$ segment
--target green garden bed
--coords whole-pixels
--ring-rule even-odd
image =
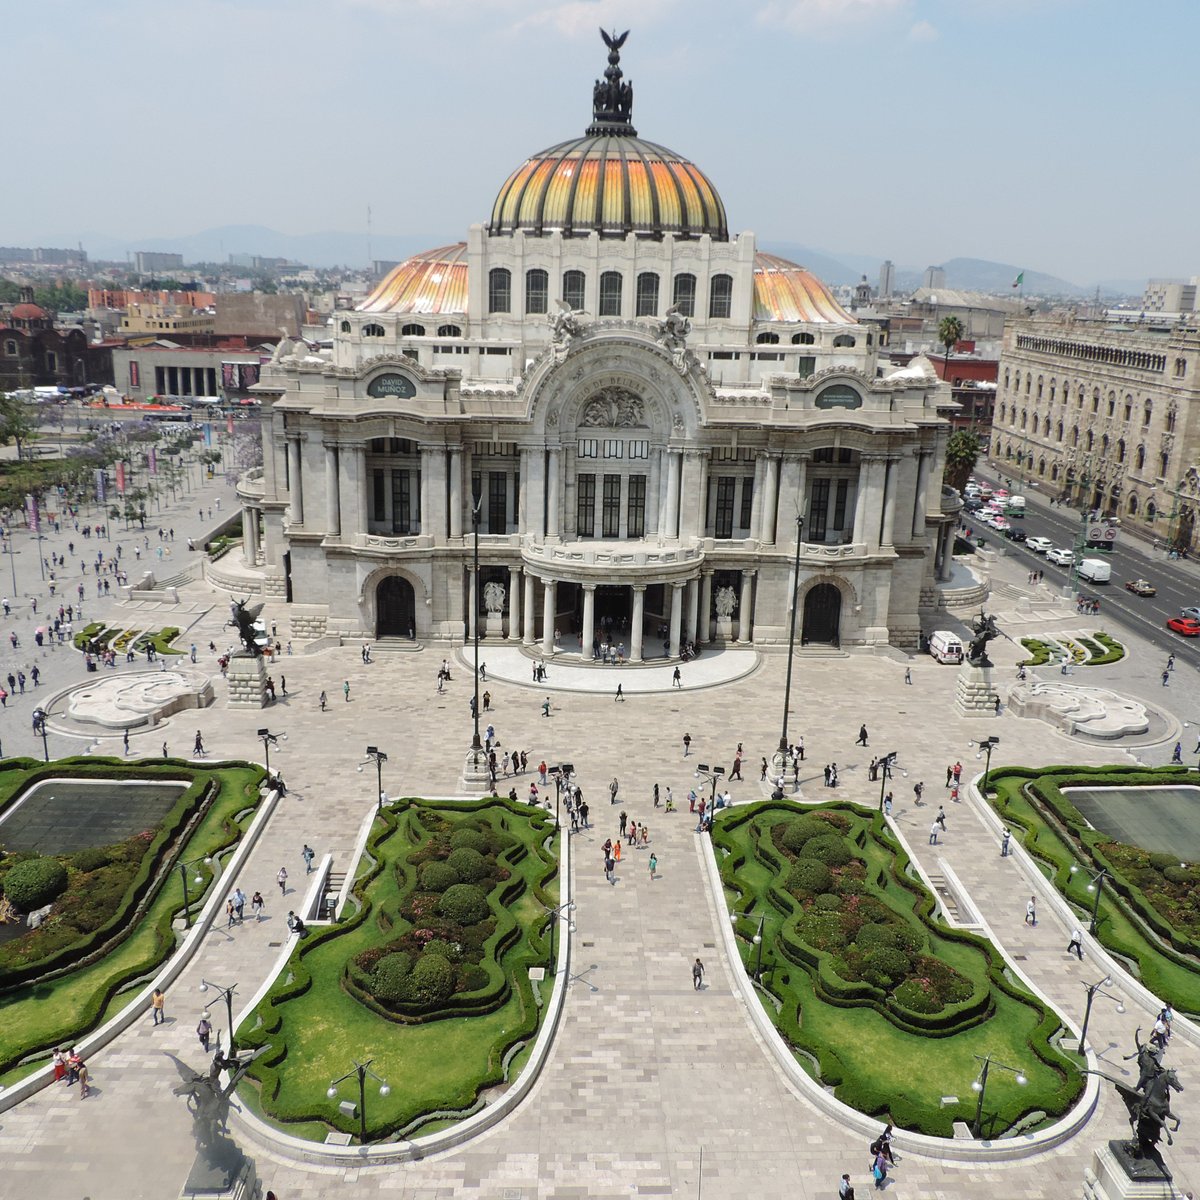
[[[1092,768],[1063,766],[1038,769],[1007,767],[993,770],[989,777],[990,798],[1003,820],[1013,829],[1027,850],[1044,864],[1056,886],[1082,914],[1090,914],[1095,895],[1086,889],[1091,877],[1086,869],[1071,873],[1072,864],[1109,872],[1110,879],[1101,890],[1096,934],[1105,947],[1120,957],[1151,991],[1187,1014],[1200,1012],[1200,867],[1179,864],[1176,855],[1154,855],[1117,841],[1091,826],[1060,789],[1067,787],[1127,786],[1197,782],[1195,773],[1179,766],[1156,769],[1112,767]]]
[[[944,926],[933,917],[935,903],[880,816],[843,803],[801,813],[788,803],[766,802],[740,807],[716,824],[713,839],[730,908],[734,912],[748,970],[755,972],[761,955],[764,1007],[804,1069],[833,1090],[839,1100],[867,1114],[932,1136],[951,1137],[954,1122],[974,1119],[976,1098],[971,1086],[985,1054],[1023,1070],[1029,1082],[1022,1088],[1006,1073],[997,1073],[989,1083],[983,1133],[998,1137],[1019,1124],[1037,1124],[1065,1113],[1083,1088],[1082,1079],[1052,1041],[1062,1026],[1058,1016],[1010,977],[999,951],[979,937]],[[763,941],[751,943],[762,921]],[[946,1095],[960,1097],[956,1103],[941,1105]]]
[[[136,629],[123,629],[119,627],[106,627],[104,623],[92,623],[74,635],[73,642],[76,649],[83,651],[91,640],[97,642],[102,649],[110,646],[117,653],[125,653],[131,642],[136,653],[144,655],[147,645],[153,645],[159,655],[180,655],[184,651],[174,648],[171,644],[181,631],[175,627],[166,627],[159,630],[143,631]]]
[[[1125,657],[1126,651],[1123,645],[1105,632],[1098,631],[1091,635],[1074,635],[1045,634],[1040,638],[1029,637],[1020,639],[1020,643],[1029,653],[1030,657],[1018,664],[1026,668],[1042,666],[1050,662],[1059,663],[1069,658],[1076,666],[1110,665]]]
[[[270,1046],[255,1062],[244,1088],[254,1090],[248,1101],[270,1119],[307,1138],[334,1129],[358,1135],[358,1121],[339,1112],[340,1099],[358,1100],[353,1080],[335,1100],[325,1094],[331,1083],[367,1057],[391,1090],[386,1097],[368,1080],[367,1139],[376,1140],[470,1111],[484,1090],[512,1077],[505,1063],[536,1036],[553,977],[549,970],[536,995],[528,969],[549,964],[546,908],[557,904],[558,890],[553,824],[542,811],[502,800],[457,804],[400,800],[379,814],[368,842],[369,867],[360,872],[353,890],[359,906],[340,924],[310,931],[273,987],[238,1031],[239,1046]]]
[[[113,759],[88,758],[43,764],[26,759],[11,759],[0,765],[0,810],[40,780],[67,776],[83,779],[191,779],[191,785],[158,828],[142,835],[143,856],[105,880],[105,868],[81,869],[80,854],[66,856],[72,887],[63,897],[68,915],[47,922],[46,932],[28,935],[37,953],[22,953],[25,937],[6,943],[0,981],[0,1085],[27,1072],[20,1061],[78,1039],[102,1023],[119,1006],[118,993],[127,985],[151,974],[176,946],[172,922],[183,906],[183,883],[172,863],[215,856],[236,842],[252,816],[264,771],[249,764],[214,764],[199,768],[189,763],[157,760],[142,766]],[[213,879],[212,868],[200,862],[189,869],[190,879],[199,874],[202,882],[189,884],[190,911],[197,912]],[[207,807],[198,808],[199,796],[210,791]],[[81,902],[65,903],[74,894]]]

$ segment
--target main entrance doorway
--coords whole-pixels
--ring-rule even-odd
[[[412,584],[402,577],[394,575],[381,579],[376,592],[376,637],[413,637],[415,629],[415,596]]]
[[[801,644],[818,643],[840,646],[840,618],[842,598],[839,589],[831,583],[820,583],[811,588],[805,596]]]

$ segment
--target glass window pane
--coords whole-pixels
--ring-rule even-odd
[[[533,269],[526,272],[526,312],[532,314],[543,314],[547,312],[549,287],[548,273],[541,269]]]
[[[599,316],[621,316],[622,275],[618,272],[610,271],[601,274],[600,281]]]
[[[581,474],[576,476],[577,496],[577,531],[579,537],[594,537],[595,488],[595,474]]]
[[[584,272],[577,270],[567,270],[563,276],[563,300],[572,310],[580,310],[584,308],[585,292],[585,277]]]
[[[630,475],[628,482],[627,525],[627,537],[632,538],[640,538],[645,536],[645,510],[647,477],[643,475]]]
[[[731,317],[732,297],[732,277],[725,274],[719,274],[712,277],[710,285],[710,293],[709,314],[710,318],[725,319]]]
[[[640,273],[637,280],[636,316],[658,316],[659,288],[659,278],[657,274],[650,272]]]
[[[621,493],[621,476],[606,474],[603,479],[603,515],[602,536],[606,538],[619,538]]]
[[[511,311],[511,273],[505,268],[493,268],[489,273],[489,313],[507,313]]]
[[[695,315],[696,280],[695,275],[688,273],[682,273],[675,276],[673,287],[673,305],[677,306],[681,313],[686,316],[691,317]]]

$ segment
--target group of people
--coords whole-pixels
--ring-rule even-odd
[[[66,1051],[56,1047],[53,1051],[53,1078],[55,1083],[64,1083],[68,1088],[78,1082],[80,1086],[79,1099],[87,1098],[90,1094],[90,1077],[88,1068],[83,1058],[74,1047]]]
[[[896,1160],[892,1146],[893,1134],[893,1124],[889,1122],[879,1136],[871,1141],[868,1148],[870,1159],[868,1167],[875,1188],[882,1191],[885,1187],[889,1169],[895,1166]],[[838,1200],[855,1200],[855,1191],[849,1173],[844,1173],[839,1183]]]

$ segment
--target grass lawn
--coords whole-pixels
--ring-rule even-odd
[[[178,870],[170,870],[131,934],[98,961],[47,981],[19,986],[0,993],[0,1085],[5,1085],[29,1071],[18,1066],[22,1058],[72,1042],[101,1024],[122,1005],[114,998],[123,986],[150,975],[166,958],[176,943],[170,922],[183,906],[182,881]],[[0,808],[33,778],[72,775],[93,779],[106,771],[109,778],[166,777],[216,780],[221,789],[180,854],[186,860],[211,856],[236,842],[253,815],[263,771],[257,766],[232,764],[197,767],[191,764],[156,761],[140,771],[136,763],[93,758],[27,766],[29,759],[19,762],[20,770],[0,770]],[[204,883],[188,885],[192,913],[197,912],[212,880],[212,870],[201,862],[189,871],[191,879],[199,871]]]
[[[82,631],[75,634],[73,640],[76,649],[83,651],[90,641],[94,641],[103,647],[109,647],[119,654],[124,654],[132,641],[133,649],[140,655],[144,655],[147,644],[152,644],[159,655],[179,655],[185,652],[172,647],[171,643],[181,631],[174,627],[146,631],[108,627],[102,622],[88,624]]]
[[[552,985],[549,977],[539,985],[541,1004],[535,997],[528,968],[548,962],[545,908],[557,904],[558,890],[552,826],[542,811],[500,800],[461,805],[414,800],[397,802],[379,815],[367,846],[375,863],[354,884],[362,906],[337,926],[311,930],[270,992],[238,1031],[240,1046],[270,1044],[272,1050],[258,1059],[244,1088],[257,1091],[251,1102],[290,1132],[307,1138],[331,1128],[358,1134],[358,1121],[338,1112],[339,1100],[357,1100],[357,1080],[342,1084],[336,1100],[325,1095],[331,1082],[367,1058],[392,1091],[381,1097],[378,1083],[368,1079],[366,1110],[369,1140],[408,1128],[425,1116],[431,1122],[472,1107],[483,1089],[503,1082],[505,1055],[516,1045],[534,1039]],[[401,1015],[366,1001],[349,981],[357,957],[414,932],[400,910],[420,897],[418,866],[431,843],[431,828],[488,824],[508,845],[500,859],[509,876],[489,894],[494,930],[486,939],[482,967],[493,973],[487,986],[458,991],[426,1015]]]
[[[1084,869],[1072,874],[1071,865],[1092,862],[1080,847],[1101,846],[1110,839],[1080,820],[1081,841],[1073,844],[1066,826],[1050,821],[1047,812],[1029,798],[1024,789],[1027,784],[1055,790],[1072,782],[1081,786],[1121,786],[1190,781],[1184,768],[1143,769],[1055,767],[1043,771],[1001,767],[989,776],[990,799],[999,814],[1020,838],[1025,848],[1045,865],[1054,883],[1086,922],[1090,915],[1096,893],[1087,891],[1091,877]],[[1120,957],[1148,989],[1184,1013],[1200,1014],[1200,959],[1171,947],[1139,919],[1133,905],[1110,883],[1101,890],[1096,934],[1105,947]],[[1063,813],[1075,811],[1068,800],[1059,798]]]
[[[787,887],[792,861],[781,853],[771,830],[799,815],[791,806],[771,802],[739,808],[713,832],[729,910],[741,913],[736,925],[747,971],[755,971],[759,949],[751,940],[763,917],[762,986],[770,998],[763,1004],[806,1071],[834,1089],[836,1097],[863,1112],[933,1136],[952,1136],[954,1121],[973,1122],[977,1097],[972,1088],[984,1055],[1023,1071],[1029,1082],[1021,1087],[1010,1072],[993,1070],[989,1076],[983,1126],[985,1136],[998,1136],[1018,1125],[1032,1126],[1063,1114],[1083,1087],[1070,1061],[1050,1041],[1062,1026],[1058,1017],[1011,977],[997,951],[981,938],[945,927],[932,916],[935,901],[909,869],[908,860],[879,816],[845,803],[822,807],[850,820],[845,840],[859,867],[865,895],[885,906],[878,912],[889,928],[903,927],[921,948],[916,952],[956,971],[959,989],[970,998],[930,1009],[905,1009],[903,989],[887,984],[864,985],[847,979],[848,964],[868,944],[865,927],[849,943],[816,949],[808,939],[819,908],[842,911],[855,905],[854,884],[846,894],[798,894]],[[945,1095],[959,1098],[943,1107]]]

